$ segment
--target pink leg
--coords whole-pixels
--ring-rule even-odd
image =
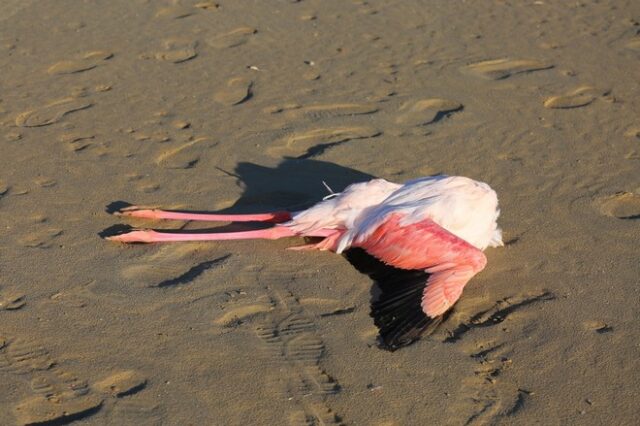
[[[136,230],[123,234],[105,238],[112,241],[128,243],[176,242],[183,241],[203,241],[226,240],[257,239],[276,239],[297,236],[295,232],[289,228],[284,226],[276,226],[271,228],[260,230],[236,232],[224,233],[171,233],[152,230]],[[325,237],[336,231],[320,229],[304,236],[311,236]]]
[[[184,212],[167,211],[158,209],[140,209],[134,206],[131,206],[114,213],[115,215],[149,219],[189,220],[201,221],[248,222],[252,221],[263,222],[281,223],[291,219],[291,213],[283,211],[269,213],[253,214],[230,215],[224,214],[190,213]]]

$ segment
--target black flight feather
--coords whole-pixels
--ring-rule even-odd
[[[369,276],[380,289],[380,296],[371,303],[371,315],[374,319],[374,323],[379,329],[380,347],[389,351],[393,351],[410,344],[417,340],[424,334],[431,334],[443,320],[443,315],[433,318],[428,317],[422,309],[421,304],[423,294],[429,274],[422,270],[404,270],[388,265],[365,252],[363,249],[355,248],[345,252],[345,257],[358,271]]]

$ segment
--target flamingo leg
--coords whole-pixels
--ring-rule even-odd
[[[134,230],[130,232],[105,238],[109,240],[126,243],[142,243],[165,242],[198,241],[241,240],[246,239],[276,239],[301,235],[302,236],[325,237],[333,234],[336,230],[328,229],[322,229],[303,234],[299,234],[287,227],[283,226],[276,226],[267,229],[237,232],[217,233],[185,233],[165,232],[148,229]]]
[[[118,216],[124,216],[148,219],[189,220],[198,221],[213,221],[236,222],[250,222],[252,221],[261,222],[282,223],[291,219],[291,212],[283,211],[269,213],[251,214],[238,214],[234,215],[222,214],[194,213],[161,210],[159,209],[141,209],[135,206],[131,206],[113,213]]]

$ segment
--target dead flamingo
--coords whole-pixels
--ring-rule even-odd
[[[307,210],[292,213],[284,212],[244,215],[198,214],[157,210],[148,210],[131,207],[118,211],[118,215],[152,219],[196,220],[205,221],[255,221],[276,223],[272,228],[250,231],[226,233],[173,233],[150,230],[136,230],[107,238],[111,240],[128,243],[248,239],[253,238],[275,239],[298,236],[323,238],[319,243],[300,246],[291,249],[307,249],[330,250],[340,254],[351,248],[359,248],[397,270],[407,271],[409,275],[385,276],[381,280],[394,284],[383,298],[374,303],[373,311],[381,316],[381,335],[383,347],[393,350],[413,342],[426,330],[431,331],[439,324],[443,316],[458,300],[466,283],[486,266],[485,248],[503,246],[501,234],[496,222],[499,215],[497,195],[487,184],[464,177],[439,175],[412,180],[400,185],[381,179],[350,185],[343,192],[331,195]]]

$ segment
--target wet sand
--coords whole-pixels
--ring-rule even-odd
[[[4,1],[0,10],[0,424],[101,424],[332,425],[636,424],[638,417],[639,361],[640,125],[640,4],[636,1],[300,1]],[[98,233],[122,221],[105,209],[127,203],[193,210],[241,212],[299,208],[326,196],[322,180],[335,190],[375,176],[398,182],[439,172],[464,175],[489,183],[499,193],[506,247],[488,250],[489,266],[467,286],[454,312],[433,336],[392,354],[375,347],[377,331],[369,314],[373,284],[339,255],[284,251],[297,240],[126,246],[103,241]],[[135,221],[130,225],[193,229],[203,224]]]

